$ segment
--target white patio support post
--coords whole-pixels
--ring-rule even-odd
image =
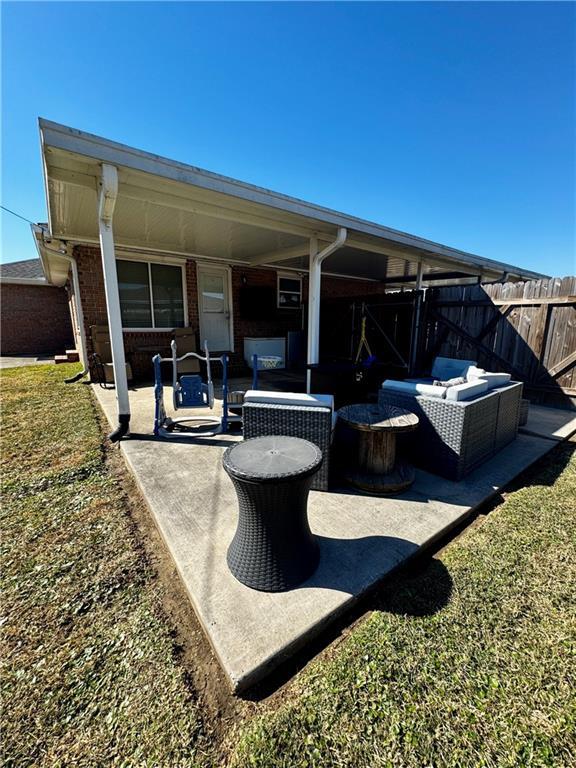
[[[118,406],[118,427],[108,437],[114,442],[119,440],[128,432],[130,417],[130,410],[122,328],[121,315],[112,222],[118,190],[118,176],[116,167],[108,164],[102,164],[98,206],[99,233],[108,318],[115,386]]]
[[[414,376],[416,367],[418,348],[420,333],[422,297],[421,295],[415,300],[411,345],[411,349],[409,365],[409,375]],[[416,291],[422,291],[424,264],[421,260],[417,267],[417,271],[415,287]]]
[[[308,323],[307,346],[307,361],[309,365],[317,362],[314,342],[319,330],[319,313],[316,312],[316,305],[319,305],[320,299],[320,284],[321,266],[316,264],[316,259],[318,248],[318,241],[316,237],[311,237],[309,245],[309,267],[308,290]],[[308,367],[307,372],[306,390],[309,394],[311,390],[311,371]]]
[[[318,253],[318,241],[316,237],[310,238],[309,265],[308,306],[308,329],[307,352],[307,361],[310,366],[319,362],[320,303],[321,299],[321,266],[324,259],[343,246],[346,241],[347,235],[347,228],[339,228],[336,240]],[[311,392],[311,377],[312,371],[308,367],[307,374],[307,393]]]

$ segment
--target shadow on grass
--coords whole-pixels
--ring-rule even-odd
[[[262,681],[240,694],[240,698],[250,701],[262,701],[273,694],[284,685],[313,658],[323,651],[332,643],[351,631],[352,625],[368,612],[375,611],[387,612],[410,617],[421,617],[435,614],[447,605],[452,594],[453,584],[450,574],[442,562],[427,555],[419,555],[395,570],[374,587],[368,591],[350,607],[346,607],[341,615],[326,628],[312,637],[302,637],[299,641],[305,645],[280,666],[276,668]]]

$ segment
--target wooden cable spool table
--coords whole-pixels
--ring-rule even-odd
[[[415,473],[412,465],[396,458],[396,434],[416,429],[419,421],[418,417],[409,411],[395,406],[379,406],[375,404],[352,404],[338,410],[338,418],[351,430],[357,433],[357,461],[344,470],[345,478],[352,486],[373,494],[387,494],[401,491],[409,487],[414,481]]]

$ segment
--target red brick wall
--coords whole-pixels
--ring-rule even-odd
[[[288,332],[302,329],[302,311],[288,309],[275,311],[268,320],[250,320],[240,317],[240,294],[244,277],[248,286],[267,286],[276,292],[277,271],[273,269],[238,267],[232,267],[232,301],[234,317],[234,339],[235,353],[231,355],[232,372],[243,366],[243,339],[247,336],[285,336]],[[89,329],[91,325],[107,323],[106,306],[100,252],[97,247],[77,246],[74,253],[77,260],[85,326],[88,337],[88,352],[92,351],[90,346]],[[152,374],[151,360],[152,354],[151,350],[137,351],[143,347],[153,347],[163,354],[168,354],[171,332],[124,332],[126,354],[137,378],[150,378]],[[382,292],[382,288],[378,283],[323,276],[322,282],[322,297],[354,296]],[[189,259],[186,263],[186,280],[188,307],[188,325],[198,330],[199,324],[196,263]],[[302,277],[303,301],[307,300],[307,275]]]
[[[90,333],[91,325],[108,325],[103,275],[100,251],[98,247],[76,246],[74,252],[78,267],[78,273],[87,342],[88,354],[93,352]],[[169,347],[172,333],[168,330],[149,332],[124,332],[124,342],[126,358],[131,364],[136,379],[149,379],[153,376],[152,359],[154,353],[158,352],[165,356],[169,355]],[[194,262],[187,263],[186,275],[189,303],[192,291],[195,291],[196,274]],[[191,327],[197,327],[198,319],[196,303],[190,315]]]
[[[307,325],[306,308],[303,315],[301,310],[288,309],[276,310],[270,319],[262,320],[248,320],[241,317],[240,310],[240,293],[244,278],[248,287],[265,286],[276,292],[277,286],[277,273],[276,269],[232,267],[232,286],[234,317],[234,340],[235,352],[231,357],[233,369],[243,361],[243,338],[248,337],[286,336],[288,331],[298,331]],[[322,276],[321,293],[323,298],[349,297],[371,294],[382,293],[382,286],[377,282],[354,280],[326,276]],[[302,274],[302,298],[306,306],[308,296],[308,276]]]
[[[64,352],[66,348],[73,348],[73,337],[66,289],[62,288],[43,286],[8,284],[3,283],[0,289],[0,347],[2,355],[34,354]]]
[[[234,341],[235,353],[231,357],[232,364],[243,364],[243,338],[248,337],[267,337],[286,336],[288,331],[299,331],[302,326],[302,311],[293,309],[276,310],[268,320],[253,320],[242,318],[240,311],[240,294],[244,278],[248,287],[266,287],[275,292],[277,287],[277,274],[275,270],[265,269],[249,269],[234,267],[232,271],[232,300],[234,316]]]

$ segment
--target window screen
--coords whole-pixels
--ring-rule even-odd
[[[151,273],[154,314],[154,327],[163,328],[184,327],[184,311],[182,285],[182,271],[180,267],[161,264],[150,264]]]
[[[122,322],[123,328],[171,328],[184,326],[184,306],[182,272],[181,267],[162,264],[124,260],[117,260],[117,270]]]
[[[122,322],[123,327],[129,328],[152,327],[151,307],[150,301],[148,263],[117,260],[117,271]]]

